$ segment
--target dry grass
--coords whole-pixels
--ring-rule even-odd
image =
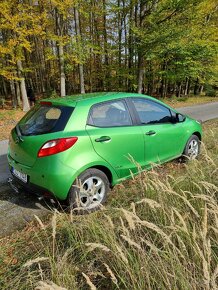
[[[0,289],[129,289],[133,290],[152,289],[188,289],[201,290],[218,289],[218,189],[217,169],[218,159],[218,120],[214,120],[205,125],[205,144],[202,148],[201,158],[186,164],[170,163],[147,172],[143,173],[139,176],[116,187],[113,191],[106,206],[100,211],[87,215],[81,216],[55,212],[50,224],[44,225],[38,218],[34,227],[30,225],[28,230],[0,241]]]
[[[200,104],[208,103],[213,102],[217,102],[218,100],[218,98],[217,97],[199,96],[194,96],[185,98],[187,97],[176,98],[176,97],[168,99],[169,98],[163,99],[162,100],[162,101],[175,108],[189,106]]]
[[[23,117],[25,113],[20,110],[21,109],[15,110],[6,110],[0,109],[0,140],[4,140],[9,138],[9,136],[11,129],[15,127],[16,123]]]

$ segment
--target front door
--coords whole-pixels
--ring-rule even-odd
[[[136,111],[138,117],[138,121],[140,125],[144,137],[145,149],[145,156],[144,165],[148,166],[152,163],[157,163],[162,162],[178,157],[181,153],[181,144],[183,144],[184,134],[185,131],[182,129],[183,123],[172,123],[172,117],[170,109],[160,104],[145,98],[132,98],[132,102]]]

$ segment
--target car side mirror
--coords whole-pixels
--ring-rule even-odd
[[[185,116],[179,113],[176,113],[176,116],[177,122],[184,122],[186,118]]]
[[[186,118],[185,116],[179,113],[174,113],[172,116],[172,123],[174,124],[182,122],[184,122]]]

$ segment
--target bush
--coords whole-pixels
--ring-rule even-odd
[[[205,95],[211,97],[216,97],[218,94],[217,90],[212,86],[208,86],[210,85],[206,86],[205,91]]]
[[[189,99],[188,98],[187,96],[182,96],[184,97],[178,97],[177,100],[179,102],[185,102]]]

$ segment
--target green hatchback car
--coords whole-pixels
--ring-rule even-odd
[[[43,196],[55,197],[59,200],[66,200],[71,208],[82,208],[87,211],[96,208],[106,200],[108,191],[116,184],[138,173],[138,164],[143,170],[151,168],[152,164],[163,163],[181,156],[186,156],[191,159],[196,158],[199,153],[202,130],[201,123],[179,113],[165,104],[151,97],[133,93],[112,93],[100,93],[81,95],[63,98],[43,100],[32,108],[19,122],[11,132],[8,151],[8,159],[10,170],[13,176],[9,181],[14,184],[18,183],[27,189]]]

